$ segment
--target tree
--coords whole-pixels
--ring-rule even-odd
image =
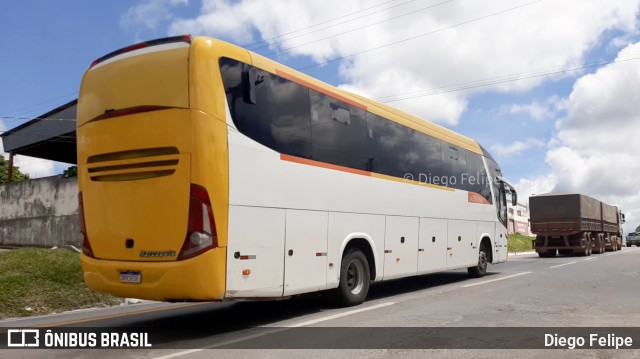
[[[77,166],[69,166],[63,173],[63,177],[68,178],[73,177],[77,177]]]
[[[4,184],[8,182],[9,161],[4,158],[5,157],[0,155],[0,183]],[[14,166],[12,176],[12,182],[24,181],[29,179],[29,175],[21,173],[18,167]]]

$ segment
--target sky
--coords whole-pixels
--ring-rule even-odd
[[[93,60],[111,51],[145,40],[181,34],[211,36],[239,45],[338,87],[367,96],[439,124],[477,140],[496,157],[506,177],[516,184],[522,203],[531,195],[555,191],[583,193],[621,207],[628,217],[627,232],[640,224],[640,160],[640,0],[209,0],[121,0],[69,1],[0,0],[0,131],[5,131],[76,98],[82,75]],[[61,173],[69,165],[16,156],[16,164],[33,178]]]

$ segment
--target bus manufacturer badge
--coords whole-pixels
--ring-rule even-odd
[[[143,258],[158,257],[173,257],[177,254],[174,250],[154,251],[150,251],[140,250],[139,255],[139,256]]]

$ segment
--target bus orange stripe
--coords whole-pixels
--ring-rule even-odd
[[[486,198],[485,198],[481,195],[477,193],[472,192],[468,192],[468,203],[488,204],[490,204]]]
[[[371,176],[370,172],[350,168],[331,164],[297,157],[284,154],[280,154],[281,160],[302,164],[318,167],[340,171],[355,174],[366,176]]]
[[[349,99],[341,95],[329,91],[307,81],[290,74],[277,69],[276,70],[276,75],[304,86],[344,102],[366,111],[368,107],[355,101]]]

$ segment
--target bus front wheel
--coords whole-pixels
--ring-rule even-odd
[[[486,274],[488,262],[487,251],[486,247],[483,242],[480,247],[478,261],[477,265],[473,267],[468,267],[468,273],[470,277],[475,278],[480,278],[485,276]]]
[[[361,304],[365,299],[369,290],[370,280],[370,271],[368,261],[362,251],[356,248],[351,248],[345,254],[342,259],[341,265],[339,285],[337,289],[337,297],[339,304],[346,306],[351,306]]]

